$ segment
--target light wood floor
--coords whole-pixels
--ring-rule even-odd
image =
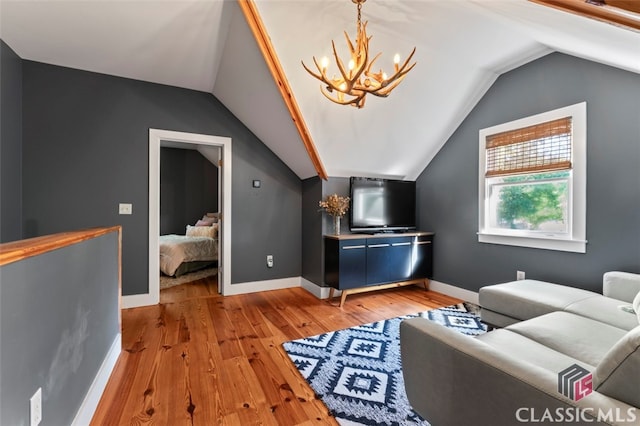
[[[162,290],[160,305],[124,310],[122,352],[92,421],[92,425],[255,425],[286,425],[337,424],[289,360],[280,344],[286,341],[383,319],[453,304],[459,300],[414,286],[349,296],[343,308],[337,307],[338,300],[322,301],[300,288],[223,297],[216,293],[216,277]]]

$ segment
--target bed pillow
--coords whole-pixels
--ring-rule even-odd
[[[215,224],[211,226],[195,226],[187,225],[186,230],[186,236],[198,237],[202,237],[217,238],[217,224]]]
[[[217,212],[213,213],[206,213],[203,218],[203,219],[207,218],[211,219],[212,218],[216,220],[217,222],[219,215],[219,213]]]
[[[213,225],[216,221],[210,218],[206,218],[208,219],[201,219],[196,222],[195,226],[209,226]]]

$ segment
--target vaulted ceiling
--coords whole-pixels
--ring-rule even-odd
[[[368,98],[364,109],[337,105],[326,100],[319,91],[320,83],[303,70],[300,60],[312,65],[312,57],[331,56],[331,39],[345,59],[347,54],[343,31],[355,36],[356,7],[350,0],[256,0],[257,9],[271,40],[324,169],[329,176],[378,176],[415,179],[500,74],[556,50],[640,74],[640,32],[522,0],[370,0],[363,5],[363,21],[367,19],[371,53],[383,52],[378,64],[385,69],[392,68],[391,57],[397,52],[404,58],[415,45],[417,66],[388,98]],[[313,164],[241,10],[236,0],[93,0],[89,1],[49,0],[0,0],[0,37],[24,59],[197,90],[212,93],[302,179],[316,175],[318,167]]]

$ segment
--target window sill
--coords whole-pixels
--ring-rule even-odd
[[[482,243],[486,243],[515,246],[542,249],[561,251],[580,253],[586,253],[586,247],[587,241],[574,239],[565,239],[537,237],[512,236],[484,233],[478,232],[478,241]]]

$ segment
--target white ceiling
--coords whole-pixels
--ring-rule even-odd
[[[384,52],[377,65],[390,70],[393,53],[405,57],[415,45],[417,65],[387,99],[369,97],[363,110],[331,103],[320,94],[319,83],[303,70],[301,60],[312,67],[312,57],[330,56],[331,40],[335,41],[339,54],[347,56],[343,31],[354,37],[356,8],[350,0],[256,0],[257,6],[316,146],[329,176],[381,176],[415,179],[500,74],[554,50],[640,73],[640,33],[545,7],[523,0],[371,0],[363,5],[363,20],[368,20],[371,53]],[[213,93],[302,179],[316,173],[236,1],[228,0],[81,0],[0,0],[0,37],[24,59],[31,60]]]

